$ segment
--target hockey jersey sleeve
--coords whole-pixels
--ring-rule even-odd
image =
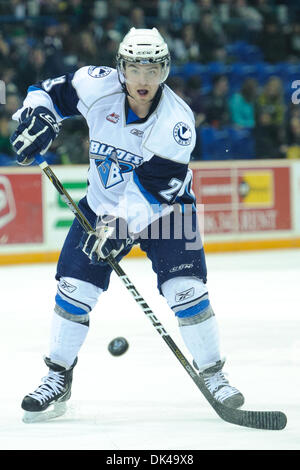
[[[55,116],[58,122],[62,121],[64,119],[81,114],[78,108],[79,99],[76,90],[73,85],[74,73],[68,73],[62,76],[54,78],[50,78],[29,86],[27,95],[23,103],[23,107],[16,112],[13,116],[13,119],[18,120],[23,110],[28,107],[35,108],[38,106],[43,106],[49,109]]]
[[[94,66],[85,66],[72,73],[68,73],[59,77],[46,79],[35,84],[29,86],[27,95],[23,103],[23,107],[21,108],[12,116],[14,120],[18,120],[24,109],[28,107],[35,108],[39,106],[43,106],[49,109],[55,116],[58,122],[70,117],[82,114],[85,118],[91,104],[100,97],[110,92],[114,82],[111,78],[116,72],[112,69],[108,67]],[[104,77],[99,81],[95,80],[98,77]]]
[[[134,181],[147,200],[154,200],[158,203],[170,204],[174,202],[185,181],[187,173],[188,165],[169,160],[155,155],[147,162],[136,168],[134,175]]]

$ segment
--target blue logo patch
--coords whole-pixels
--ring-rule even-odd
[[[143,162],[143,158],[122,149],[117,149],[107,144],[92,140],[90,141],[90,158],[95,160],[95,161],[102,184],[107,189],[125,180],[122,175],[132,171]]]
[[[175,126],[173,130],[173,136],[175,140],[179,145],[186,146],[190,144],[192,140],[192,133],[191,128],[187,124],[183,122],[178,122]]]
[[[110,74],[112,69],[106,66],[90,66],[88,70],[88,74],[94,78],[103,78],[108,75]]]

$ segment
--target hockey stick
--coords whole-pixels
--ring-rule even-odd
[[[149,306],[133,284],[115,259],[110,255],[106,260],[111,267],[122,281],[127,289],[132,295],[152,324],[176,357],[215,411],[222,419],[230,423],[246,427],[269,430],[281,430],[286,426],[287,418],[283,412],[279,411],[250,411],[230,408],[214,399],[207,389],[203,380],[197,373],[170,336],[166,331]],[[36,157],[37,162],[44,173],[52,183],[59,193],[85,231],[95,231],[82,212],[70,196],[47,163],[40,157]]]

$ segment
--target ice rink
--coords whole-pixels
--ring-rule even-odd
[[[56,289],[55,264],[0,267],[1,303],[1,350],[0,449],[46,449],[134,450],[269,449],[300,449],[300,304],[299,300],[300,250],[275,251],[207,255],[208,281],[211,302],[219,322],[222,352],[227,358],[225,369],[232,383],[242,391],[246,398],[245,409],[285,411],[288,418],[287,427],[281,431],[266,431],[243,428],[222,421],[202,396],[198,389],[117,277],[113,273],[109,291],[103,294],[91,316],[91,327],[74,372],[73,390],[67,413],[62,417],[45,423],[23,424],[20,404],[24,395],[36,388],[47,371],[42,358],[48,351],[48,337]],[[182,342],[174,315],[156,289],[156,280],[147,259],[124,259],[122,266],[168,332],[187,357],[191,359]],[[118,336],[125,336],[130,344],[129,350],[121,357],[112,357],[106,348],[110,340]]]

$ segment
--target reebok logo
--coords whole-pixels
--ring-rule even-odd
[[[175,299],[176,302],[182,302],[194,296],[194,292],[195,290],[193,287],[176,294]]]
[[[135,128],[134,127],[131,131],[130,129],[130,133],[138,137],[143,137],[144,132]]]
[[[70,293],[74,292],[77,288],[78,287],[74,286],[66,281],[65,279],[61,279],[60,284],[60,288]]]

